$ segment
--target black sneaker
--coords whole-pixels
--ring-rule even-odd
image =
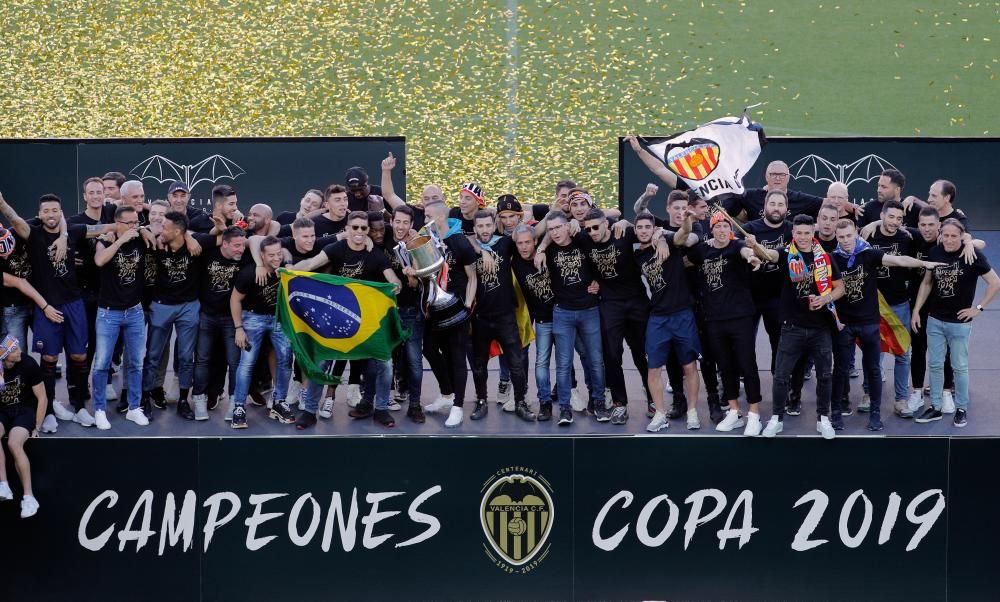
[[[348,414],[351,418],[360,419],[364,419],[372,417],[374,413],[374,408],[372,402],[360,401],[357,406],[350,410]]]
[[[388,428],[394,427],[395,423],[394,419],[388,410],[375,410],[373,416],[374,422]]]
[[[844,422],[841,413],[834,412],[830,418],[831,424],[834,430],[844,430],[845,428]]]
[[[854,409],[850,405],[849,401],[845,400],[842,404],[841,409],[841,415],[847,417],[845,416],[850,416],[854,414]]]
[[[521,401],[516,403],[515,408],[515,414],[520,418],[526,421],[536,421],[536,415],[530,408],[524,400]]]
[[[596,422],[606,422],[610,421],[610,412],[606,407],[605,402],[596,402],[592,402],[588,408],[588,413],[595,418]]]
[[[140,401],[140,407],[149,422],[153,420],[152,404],[149,393],[144,393]]]
[[[471,420],[479,420],[485,418],[488,414],[488,403],[486,399],[480,399],[476,401],[476,406],[470,417]]]
[[[559,426],[567,426],[573,423],[574,420],[571,408],[567,406],[560,406],[560,416],[558,422]]]
[[[116,410],[118,414],[124,414],[128,412],[129,406],[127,398],[126,391],[123,391],[120,397]]]
[[[238,406],[234,409],[231,424],[231,429],[245,429],[248,427],[245,407],[241,406]]]
[[[652,419],[656,413],[655,404],[652,400],[647,400],[647,409],[646,413],[648,418]]]
[[[867,430],[874,432],[882,431],[884,429],[884,425],[878,416],[869,416],[869,422],[867,426]]]
[[[316,425],[317,421],[317,418],[315,414],[302,410],[299,414],[295,422],[295,426],[297,430],[305,430]]]
[[[422,409],[421,405],[410,405],[407,411],[406,416],[414,422],[414,423],[421,424],[425,423],[426,418]]]
[[[687,405],[686,398],[682,395],[674,395],[671,409],[668,415],[668,419],[675,420],[687,415]]]
[[[797,416],[801,414],[802,405],[800,400],[802,399],[790,398],[785,413],[791,416]]]
[[[543,402],[539,404],[539,412],[537,416],[537,421],[548,421],[552,419],[552,402]]]
[[[188,400],[182,400],[178,401],[177,408],[177,415],[186,420],[194,420],[195,416],[193,411],[190,406]]]
[[[610,418],[610,422],[615,425],[625,425],[628,419],[628,411],[626,405],[617,405],[612,408]]]
[[[957,409],[955,413],[953,423],[955,427],[963,428],[963,427],[967,426],[967,411],[962,409]]]
[[[218,407],[219,399],[218,395],[209,394],[207,397],[207,409],[210,411],[214,411]]]
[[[943,415],[941,411],[932,407],[928,407],[918,416],[913,420],[917,423],[926,423],[943,419]],[[956,421],[958,417],[956,411]]]
[[[293,413],[285,401],[282,400],[274,402],[269,412],[268,417],[283,424],[290,424],[295,423],[296,419]]]
[[[167,405],[164,389],[161,387],[155,387],[149,394],[152,405],[159,409],[166,409]]]
[[[722,422],[726,415],[720,407],[716,404],[711,404],[710,402],[709,407],[710,415],[710,419],[713,424],[718,424]]]

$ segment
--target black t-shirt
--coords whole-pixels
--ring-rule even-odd
[[[724,249],[719,249],[706,242],[701,242],[690,249],[687,254],[687,258],[696,268],[697,283],[706,321],[720,321],[754,315],[754,306],[750,289],[752,267],[740,254],[745,245],[742,240],[732,240]]]
[[[386,207],[385,202],[382,196],[380,187],[374,186],[370,186],[370,191],[369,196],[361,199],[356,199],[352,194],[348,193],[348,211],[384,211]]]
[[[252,255],[248,249],[244,251],[240,259],[230,259],[223,256],[221,246],[217,245],[215,236],[195,234],[195,239],[202,245],[203,251],[199,258],[201,266],[200,272],[201,276],[199,291],[200,308],[203,313],[216,316],[221,315],[226,316],[230,314],[230,299],[235,279],[242,267],[253,263]]]
[[[884,251],[872,248],[856,255],[853,267],[847,268],[848,258],[833,254],[829,255],[840,271],[846,293],[836,303],[839,318],[843,324],[860,325],[878,323],[880,319],[878,299],[877,272],[883,265]]]
[[[152,300],[167,305],[173,305],[190,302],[198,299],[199,291],[201,264],[196,257],[191,256],[185,244],[181,244],[180,248],[176,252],[166,248],[153,251],[156,264],[155,288],[152,292]],[[203,251],[207,245],[202,243]]]
[[[484,271],[481,255],[477,260],[476,267],[478,280],[477,289],[477,303],[476,310],[478,314],[494,316],[509,313],[513,313],[516,307],[516,301],[511,270],[511,259],[515,251],[514,244],[510,236],[502,236],[490,247],[481,244],[483,254],[492,253],[495,266],[494,270],[488,273]]]
[[[829,240],[824,240],[817,234],[816,238],[819,242],[821,247],[828,253],[832,253],[838,246],[838,242],[836,237]]]
[[[935,247],[938,243],[936,238],[929,241],[925,240],[920,232],[918,228],[912,228],[906,227],[913,237],[912,248],[913,255],[916,259],[924,261],[928,260],[928,254],[931,248]],[[922,281],[926,270],[923,267],[910,270],[911,276],[909,287],[909,296],[911,303],[915,302]]]
[[[573,310],[589,309],[598,305],[600,296],[587,292],[588,287],[595,279],[595,271],[588,257],[592,241],[585,233],[577,233],[567,246],[560,246],[554,243],[549,245],[545,256],[556,304],[562,309]]]
[[[330,219],[325,214],[313,218],[315,234],[317,239],[327,236],[335,235],[345,230],[347,226],[347,217],[335,221]]]
[[[452,207],[449,211],[449,218],[460,219],[462,231],[466,236],[475,236],[474,227],[475,219],[468,219],[464,218],[459,207]]]
[[[532,207],[532,215],[533,219],[537,222],[544,220],[546,216],[551,212],[550,205],[546,204],[533,204]]]
[[[947,219],[955,219],[961,223],[965,228],[968,233],[969,229],[968,224],[968,219],[966,215],[960,210],[953,207],[951,213],[945,216],[940,216],[940,220],[942,223]]]
[[[592,242],[588,254],[600,284],[600,298],[603,303],[611,303],[628,301],[645,296],[640,273],[634,259],[634,250],[639,242],[632,228],[628,228],[623,236],[617,240],[612,233],[606,242]]]
[[[946,252],[941,245],[936,245],[929,251],[927,261],[938,262],[948,264],[933,269],[933,286],[929,301],[929,315],[941,321],[956,323],[963,322],[956,316],[960,310],[973,307],[978,279],[992,269],[984,254],[978,251],[974,264],[967,265],[961,257],[961,250],[952,253]]]
[[[809,271],[805,278],[798,282],[794,282],[789,278],[788,255],[787,249],[779,249],[779,259],[777,264],[782,280],[780,303],[780,314],[782,321],[806,328],[829,328],[833,323],[832,313],[825,306],[813,312],[809,308],[809,296],[819,294],[812,272],[814,258],[812,252],[802,252],[801,256]],[[842,278],[835,261],[831,260],[831,283]]]
[[[747,189],[743,196],[732,196],[724,200],[722,204],[726,211],[735,217],[741,210],[745,210],[748,221],[764,218],[765,199],[768,191],[762,188]],[[788,211],[786,219],[790,221],[797,215],[804,214],[816,217],[824,198],[794,190],[788,190],[787,194],[788,200]]]
[[[383,251],[389,266],[394,272],[401,283],[401,289],[397,296],[397,307],[414,307],[418,305],[420,295],[419,280],[417,288],[409,286],[409,279],[403,272],[404,266],[395,248],[399,243],[393,239],[392,231],[387,231],[386,235],[383,240]]]
[[[144,285],[146,245],[141,237],[136,237],[120,246],[111,260],[99,268],[100,287],[98,294],[98,306],[118,310],[130,308],[141,302]],[[111,247],[113,243],[97,240],[98,249]]]
[[[28,240],[28,252],[33,271],[32,283],[49,304],[58,306],[79,299],[81,295],[75,262],[77,248],[86,237],[87,227],[82,225],[67,225],[68,238],[66,258],[57,263],[50,256],[50,246],[61,235],[48,232],[41,226],[31,226],[31,234]]]
[[[878,288],[889,305],[898,305],[908,300],[909,296],[908,284],[912,276],[910,268],[881,266],[877,268]],[[913,238],[901,228],[894,235],[890,236],[884,234],[877,228],[868,241],[874,249],[881,250],[887,255],[906,256],[913,256]]]
[[[276,271],[269,275],[263,287],[256,283],[256,265],[246,265],[240,269],[235,279],[234,288],[245,296],[241,303],[242,310],[256,314],[271,316],[275,315],[280,277]]]
[[[384,270],[389,267],[388,262],[383,252],[376,249],[369,251],[365,249],[358,251],[351,249],[346,239],[326,245],[322,250],[329,260],[328,269],[330,274],[349,278],[374,282],[385,282]]]
[[[475,265],[478,258],[476,252],[469,241],[464,235],[454,234],[445,239],[445,261],[448,266],[448,292],[456,295],[465,302],[466,288],[469,281],[464,266]]]
[[[519,283],[532,320],[539,322],[552,322],[552,311],[555,299],[548,271],[539,271],[535,267],[532,259],[526,260],[521,258],[516,252],[512,259],[512,269]]]
[[[98,269],[95,262],[95,256],[97,245],[97,238],[85,238],[79,242],[76,250],[78,258],[82,261],[82,265],[77,266],[78,281],[83,291],[96,292],[102,279],[98,273]],[[87,226],[114,223],[114,216],[117,206],[110,202],[106,202],[102,207],[99,219],[94,219],[88,216],[85,212],[66,218],[67,224],[77,224]]]
[[[5,368],[3,374],[5,385],[0,392],[0,407],[10,406],[19,403],[31,408],[37,408],[38,401],[32,388],[42,382],[42,372],[36,361],[25,351],[21,354],[22,359],[9,368]]]
[[[281,245],[283,249],[288,250],[292,258],[292,264],[297,263],[305,259],[309,259],[319,254],[326,245],[336,242],[336,238],[334,236],[315,239],[311,250],[303,252],[296,247],[293,237],[289,236],[280,238]]]
[[[189,219],[188,230],[194,233],[208,233],[215,227],[211,213],[203,212],[201,214]]]
[[[31,281],[32,277],[31,262],[28,255],[28,246],[27,242],[11,230],[11,232],[15,237],[15,247],[12,253],[6,258],[0,259],[0,271]],[[16,306],[33,305],[32,301],[26,297],[17,289],[0,286],[0,306]]]
[[[759,270],[755,272],[751,281],[751,292],[754,300],[759,302],[774,299],[780,296],[783,283],[787,278],[776,263],[764,262]],[[750,234],[754,235],[759,243],[765,248],[771,250],[779,250],[784,248],[792,241],[792,225],[787,221],[777,228],[772,228],[762,219],[758,219],[745,224],[744,229]]]
[[[291,211],[286,211],[278,214],[273,220],[282,225],[289,225],[293,223],[297,218],[297,212]]]
[[[870,223],[881,219],[881,214],[884,204],[881,200],[876,199],[863,204],[863,216],[857,219],[856,222],[859,229]],[[909,210],[905,212],[903,222],[905,226],[912,227],[916,227],[919,219],[919,215],[920,207],[915,204]]]
[[[683,260],[688,251],[688,247],[678,247],[674,244],[673,237],[667,236],[666,239],[670,252],[668,259],[662,262],[656,257],[656,247],[652,246],[636,251],[634,257],[646,281],[650,295],[650,313],[660,315],[671,314],[691,307],[693,302],[684,266]]]

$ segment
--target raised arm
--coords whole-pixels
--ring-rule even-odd
[[[28,239],[30,235],[31,231],[30,227],[24,219],[20,217],[12,207],[7,203],[2,194],[0,194],[0,213],[6,221],[22,239]]]
[[[392,209],[405,204],[403,200],[395,193],[392,181],[392,171],[396,165],[396,159],[390,151],[386,158],[382,160],[381,165],[382,175],[381,186],[383,197],[386,202]]]
[[[644,191],[635,202],[633,208],[636,215],[637,215],[648,209],[649,202],[654,198],[658,191],[658,186],[652,183],[647,183],[646,187]]]
[[[628,136],[626,139],[633,150],[644,164],[649,170],[672,188],[677,188],[677,176],[672,172],[659,160],[643,148],[638,142],[635,136]]]

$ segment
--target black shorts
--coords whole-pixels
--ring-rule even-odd
[[[5,434],[9,434],[14,427],[21,427],[27,430],[29,434],[35,429],[35,409],[19,403],[6,406],[0,406],[0,422],[3,426]]]

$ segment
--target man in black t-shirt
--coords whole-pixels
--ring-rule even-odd
[[[348,169],[345,175],[345,184],[349,193],[348,211],[379,212],[384,211],[386,207],[379,188],[369,186],[369,176],[363,168],[355,166]]]
[[[203,209],[191,206],[190,202],[191,196],[189,188],[187,184],[180,180],[175,180],[170,185],[167,192],[167,201],[171,210],[183,213],[188,217],[189,223],[205,213]]]
[[[22,349],[27,349],[27,336],[28,326],[33,314],[31,300],[15,289],[0,286],[0,305],[2,305],[2,328],[0,334],[4,335],[9,334],[14,335]],[[32,275],[31,264],[27,251],[28,247],[27,241],[11,230],[11,235],[15,237],[15,245],[13,251],[8,255],[0,259],[0,271],[30,281]]]
[[[94,261],[99,273],[100,286],[96,304],[96,346],[94,357],[92,381],[96,427],[102,430],[111,429],[107,416],[107,397],[105,391],[114,349],[120,336],[128,342],[123,351],[123,381],[125,385],[128,408],[125,418],[143,427],[149,424],[140,407],[142,384],[143,352],[146,335],[142,298],[145,269],[145,243],[139,235],[137,213],[132,206],[121,206],[114,212],[115,232],[98,239]]]
[[[188,232],[208,233],[215,229],[219,232],[226,227],[235,223],[238,210],[238,198],[236,189],[230,185],[221,184],[213,187],[211,195],[213,205],[211,214],[204,212],[189,221]]]
[[[297,212],[293,211],[285,211],[277,215],[274,219],[281,225],[290,225],[298,219],[303,218],[311,218],[321,214],[324,196],[322,191],[315,189],[309,189],[300,200],[299,210]]]
[[[88,331],[85,305],[82,299],[76,268],[76,250],[84,238],[92,238],[112,229],[111,225],[103,226],[65,225],[60,198],[53,194],[46,194],[39,199],[38,226],[29,226],[0,196],[0,212],[11,224],[20,237],[26,240],[34,281],[43,297],[64,315],[63,323],[53,323],[45,316],[43,308],[36,309],[32,326],[35,350],[41,354],[41,367],[47,395],[57,419],[74,421],[84,426],[94,426],[94,420],[85,407],[88,396],[89,365],[87,361],[87,339]],[[65,349],[68,358],[67,385],[69,399],[76,412],[69,412],[61,402],[54,401],[55,393],[56,367],[58,356]],[[60,259],[58,250],[59,242],[65,243],[65,256]]]
[[[272,419],[288,425],[295,422],[295,417],[286,402],[287,389],[291,375],[292,350],[291,345],[276,318],[276,309],[280,279],[277,271],[281,264],[281,243],[276,237],[266,236],[260,243],[260,251],[264,273],[264,284],[258,284],[255,265],[249,264],[241,268],[236,278],[230,297],[230,310],[235,330],[234,343],[241,351],[233,400],[232,429],[248,428],[245,403],[248,396],[254,369],[265,337],[269,339],[276,355],[276,371],[268,415]]]
[[[929,251],[928,260],[945,264],[926,271],[917,296],[911,325],[915,329],[921,328],[920,311],[925,303],[929,304],[929,316],[926,325],[930,367],[931,405],[915,418],[915,422],[924,423],[942,419],[943,367],[946,354],[950,353],[954,373],[956,410],[953,422],[956,427],[966,427],[970,399],[969,394],[968,350],[973,320],[982,314],[1000,290],[1000,279],[981,252],[970,266],[962,256],[962,241],[966,232],[959,220],[948,220],[941,225],[940,244]],[[987,287],[979,303],[974,304],[977,283],[980,276],[986,283]]]
[[[515,412],[522,420],[535,421],[535,415],[527,406],[525,400],[527,389],[527,362],[526,353],[518,328],[513,276],[511,270],[511,262],[514,252],[514,245],[510,236],[497,236],[495,218],[492,212],[480,209],[475,215],[476,242],[481,251],[476,267],[478,281],[476,310],[472,318],[473,376],[477,398],[476,407],[470,418],[474,420],[483,419],[488,414],[487,387],[487,365],[489,360],[491,343],[496,339],[507,359],[514,391]]]
[[[832,439],[836,434],[829,419],[832,378],[832,343],[830,333],[830,322],[835,316],[832,304],[845,293],[839,270],[815,239],[815,221],[807,215],[800,215],[793,220],[791,244],[786,248],[775,250],[764,248],[753,238],[746,240],[761,259],[776,264],[781,278],[780,311],[782,326],[775,364],[772,398],[774,414],[763,430],[764,437],[773,437],[782,431],[789,384],[794,367],[805,354],[811,355],[816,369],[817,390],[817,430],[825,439]]]
[[[860,229],[876,220],[880,219],[884,204],[889,201],[901,202],[901,193],[907,179],[900,171],[891,168],[883,171],[878,180],[876,190],[876,199],[868,202],[863,207],[863,215],[857,219],[857,224]],[[907,205],[903,205],[905,214],[904,219],[905,226],[916,227],[919,209],[911,200]]]
[[[0,360],[2,364],[2,380],[3,386],[0,390],[0,440],[7,435],[7,446],[12,456],[24,493],[21,503],[21,518],[29,518],[37,513],[39,505],[33,494],[30,463],[24,448],[27,439],[38,437],[47,405],[47,399],[40,368],[30,356],[23,353],[14,337],[7,335],[0,343]],[[0,502],[14,499],[8,483],[5,454],[0,446]]]
[[[314,225],[314,231],[317,239],[343,232],[347,224],[348,204],[347,190],[341,185],[330,185],[326,190],[326,204],[327,212],[312,218]]]
[[[844,426],[841,415],[843,403],[848,388],[849,366],[854,355],[855,342],[862,348],[862,363],[870,402],[868,430],[880,431],[883,427],[880,417],[882,386],[880,371],[880,352],[881,346],[878,271],[884,267],[931,268],[936,266],[909,256],[888,254],[858,238],[855,223],[841,219],[837,226],[838,245],[831,257],[841,272],[845,293],[837,304],[838,316],[844,327],[835,334],[834,377],[832,388],[832,424],[835,430],[842,430]],[[917,407],[907,410],[905,402],[899,411],[903,417],[912,417]]]
[[[475,236],[475,215],[477,211],[486,207],[485,198],[481,187],[474,182],[464,183],[459,192],[459,206],[450,208],[448,218],[457,219],[461,221],[462,232],[471,238]]]

